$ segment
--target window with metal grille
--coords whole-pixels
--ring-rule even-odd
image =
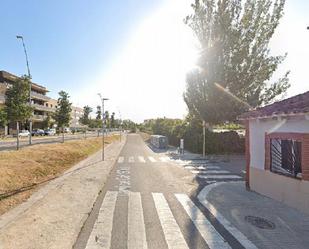
[[[271,168],[270,166],[271,171],[277,173],[295,177],[301,177],[302,170],[301,163],[301,142],[296,140],[288,139],[280,139],[272,138],[270,142],[271,142]]]

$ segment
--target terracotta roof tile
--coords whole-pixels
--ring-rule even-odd
[[[270,117],[274,115],[283,115],[304,114],[309,113],[309,91],[302,94],[297,95],[281,101],[276,102],[272,104],[262,107],[256,109],[245,113],[239,116],[239,119],[246,119],[264,117]]]

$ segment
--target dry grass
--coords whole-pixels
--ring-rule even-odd
[[[16,151],[0,152],[0,214],[2,214],[13,207],[27,199],[38,186],[14,195],[7,197],[6,193],[31,185],[35,185],[53,178],[59,175],[78,162],[97,151],[102,147],[101,138],[88,138],[90,139],[82,140],[68,141],[63,144],[51,144],[35,145],[21,149],[20,151]],[[107,137],[105,141],[106,144],[110,143],[118,137],[116,135],[111,137]]]

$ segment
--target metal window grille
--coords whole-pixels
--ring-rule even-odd
[[[295,140],[285,139],[284,140],[275,138],[271,140],[271,171],[282,174],[295,177],[300,177],[302,172],[301,161],[301,142]]]

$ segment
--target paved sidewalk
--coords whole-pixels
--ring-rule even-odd
[[[227,229],[236,234],[240,240],[247,240],[254,244],[257,248],[264,249],[282,248],[287,249],[305,249],[309,248],[309,216],[302,213],[282,203],[256,193],[251,191],[246,190],[244,182],[231,182],[227,183],[217,183],[206,187],[199,193],[199,199],[202,203]],[[268,224],[258,222],[259,226],[267,225],[268,229],[264,228],[259,228],[253,225],[246,220],[245,216],[254,216],[263,218],[272,223]]]
[[[42,187],[30,197],[27,201],[6,213],[0,217],[0,249],[37,249],[46,248],[51,249],[68,248],[72,248],[81,229],[84,223],[92,209],[94,203],[100,191],[103,187],[118,156],[124,144],[126,139],[122,139],[122,142],[117,141],[107,146],[105,156],[106,160],[102,163],[101,158],[101,151],[100,151],[74,166],[60,177],[50,182],[46,185]]]

